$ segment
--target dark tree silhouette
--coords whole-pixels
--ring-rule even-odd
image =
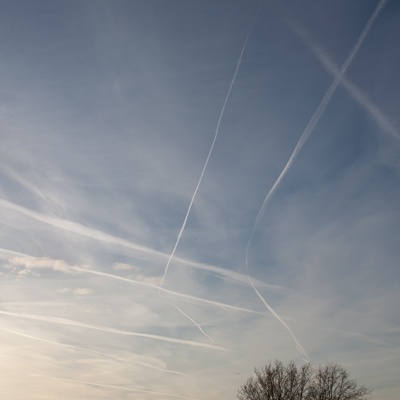
[[[281,361],[275,361],[274,365],[271,363],[259,370],[255,368],[255,376],[250,377],[244,385],[239,389],[238,396],[239,400],[366,400],[370,398],[371,390],[364,386],[358,386],[355,380],[351,380],[346,369],[337,364],[327,364],[314,369],[309,363],[297,368],[296,363],[290,362],[286,367]]]

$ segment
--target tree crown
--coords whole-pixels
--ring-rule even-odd
[[[364,386],[359,386],[355,380],[350,379],[349,374],[346,369],[338,364],[331,363],[313,368],[309,363],[298,368],[292,360],[288,365],[284,365],[281,361],[276,360],[274,364],[270,363],[259,370],[255,368],[255,376],[250,377],[245,384],[241,386],[238,392],[238,400],[366,400],[370,398],[371,390]]]

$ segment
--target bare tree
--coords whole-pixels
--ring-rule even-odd
[[[255,369],[255,377],[251,377],[239,390],[238,397],[241,400],[300,400],[305,399],[309,391],[312,375],[312,369],[309,363],[299,368],[292,361],[285,367],[281,361],[275,361],[275,364],[269,364],[260,370]]]
[[[368,400],[371,391],[364,386],[358,386],[356,381],[350,379],[347,370],[337,364],[328,364],[314,369],[310,364],[306,364],[298,368],[293,361],[286,366],[281,361],[275,361],[274,365],[271,363],[259,370],[255,368],[255,376],[249,378],[245,384],[241,386],[238,392],[238,396],[239,400]]]
[[[339,365],[331,363],[324,366],[321,366],[315,371],[313,384],[310,391],[310,400],[363,400],[368,398],[371,393],[371,390],[364,386],[358,386],[356,381],[349,378],[349,374],[346,369]]]

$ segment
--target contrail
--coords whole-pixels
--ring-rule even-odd
[[[296,33],[319,60],[326,70],[334,76],[339,76],[341,84],[356,101],[364,108],[380,127],[394,137],[395,139],[400,140],[400,135],[398,130],[397,130],[389,119],[379,107],[358,87],[344,76],[340,74],[339,70],[327,54],[309,35],[304,29],[291,21],[287,23],[291,29]]]
[[[40,197],[43,200],[48,201],[48,199],[45,194],[44,194],[33,184],[28,179],[24,178],[21,174],[17,174],[12,168],[8,166],[3,163],[2,168],[2,172],[5,172],[8,176],[17,181],[23,186],[33,193]]]
[[[65,268],[57,270],[63,272],[67,271],[97,275],[107,278],[121,281],[154,289],[160,290],[164,293],[176,297],[180,297],[219,308],[255,314],[265,315],[265,313],[258,311],[232,305],[202,298],[162,288],[156,285],[141,281],[121,276],[77,266],[70,266],[65,262],[61,260],[53,260],[54,263],[62,264]],[[25,257],[28,261],[28,263],[39,263],[36,261],[43,259],[45,263],[49,264],[52,259],[31,256],[24,253],[14,251],[2,248],[0,248],[0,259],[7,259],[10,263],[13,259],[9,260],[9,254],[20,259],[17,265],[24,265],[27,263],[20,264]],[[244,278],[248,284],[248,278],[243,275],[232,271],[234,274],[232,279],[244,283]],[[209,266],[205,266],[206,270],[209,268],[216,268],[216,271],[211,271],[217,273],[221,268]],[[273,285],[266,285],[265,283],[263,286],[270,288],[277,288]],[[255,281],[259,285],[263,284],[261,281]],[[228,269],[225,273],[229,273]]]
[[[168,305],[169,304],[193,323],[203,335],[207,337],[213,343],[214,341],[211,336],[206,333],[203,329],[200,324],[193,319],[186,313],[180,308],[171,302],[167,301]]]
[[[359,49],[373,23],[387,0],[381,0],[363,30],[355,45],[339,71],[331,85],[328,89],[301,136],[287,163],[276,181],[266,196],[257,216],[252,230],[248,244],[251,242],[257,226],[264,213],[267,204],[272,196],[292,165],[300,151],[318,123],[338,85],[340,83],[342,75],[344,75],[351,62]]]
[[[70,345],[65,344],[44,339],[30,335],[15,331],[4,328],[0,328],[2,330],[14,334],[46,343],[56,345],[62,347],[69,348],[82,351],[89,353],[98,355],[124,362],[134,363],[139,365],[161,371],[180,375],[187,376],[187,374],[177,371],[167,369],[159,367],[146,363],[134,360],[129,360],[122,358],[109,354],[76,346]]]
[[[16,204],[0,198],[0,206],[16,211],[36,220],[61,229],[100,241],[128,248],[130,249],[164,258],[166,257],[165,253],[143,246],[137,244],[127,240],[106,233],[72,221],[49,216],[28,209]]]
[[[259,4],[251,25],[248,32],[244,43],[241,50],[234,74],[224,101],[218,120],[213,140],[210,148],[196,187],[192,197],[182,225],[177,238],[176,242],[169,258],[167,262],[162,280],[159,286],[161,287],[165,279],[168,272],[169,266],[173,258],[180,241],[188,219],[192,206],[201,183],[214,147],[216,141],[219,133],[221,123],[227,103],[238,73],[239,69],[246,47],[254,26],[262,4],[262,0],[260,0]]]
[[[84,381],[72,379],[60,378],[53,377],[35,374],[31,374],[31,376],[41,377],[47,379],[52,379],[59,380],[67,382],[81,383],[82,384],[101,387],[117,389],[128,391],[131,391],[144,393],[165,396],[173,397],[191,400],[200,400],[202,399],[192,397],[182,396],[174,394],[166,393],[162,392],[152,391],[136,388],[132,388],[128,387],[112,385],[102,384]]]
[[[306,362],[309,362],[309,357],[305,349],[301,344],[293,332],[288,325],[274,310],[263,297],[259,292],[253,283],[249,274],[249,281],[255,292],[262,302],[266,307],[280,323],[284,326],[291,336],[295,343],[296,349],[297,349],[299,353],[303,355]],[[246,260],[246,267],[248,271],[248,269],[247,258]]]
[[[366,24],[353,48],[344,62],[339,72],[325,94],[302,134],[287,163],[272,187],[267,194],[259,211],[256,218],[245,249],[245,264],[250,284],[257,295],[266,307],[278,320],[286,329],[292,337],[299,352],[308,359],[307,353],[287,324],[279,316],[265,300],[256,288],[250,277],[248,263],[248,258],[249,248],[253,239],[254,234],[259,223],[265,211],[266,206],[274,193],[289,170],[296,158],[298,154],[315,128],[331,99],[342,77],[351,63],[367,35],[371,27],[387,0],[381,0]]]
[[[343,76],[341,80],[342,85],[346,88],[352,97],[369,112],[369,115],[377,122],[379,126],[394,137],[395,139],[400,140],[400,135],[398,130],[394,127],[392,123],[389,119],[382,111],[377,105],[372,102],[366,93],[365,93],[350,81]],[[334,73],[338,73],[335,70]]]
[[[85,226],[75,222],[45,215],[28,209],[16,204],[0,198],[0,206],[7,208],[20,213],[38,221],[60,229],[65,230],[83,236],[106,243],[113,244],[147,254],[155,256],[159,259],[165,259],[169,257],[168,254],[151,248],[145,247],[121,238],[109,234],[102,231]],[[226,279],[244,284],[248,284],[247,276],[234,271],[212,265],[200,263],[192,260],[176,257],[174,261],[189,267],[206,271],[216,274]],[[267,287],[271,289],[284,290],[289,290],[282,286],[267,284],[257,280],[258,285]],[[25,255],[11,250],[0,248],[0,257],[2,252],[18,255]]]
[[[205,348],[223,351],[229,351],[228,349],[220,346],[198,342],[174,338],[151,334],[128,331],[121,330],[107,327],[95,326],[72,320],[61,318],[44,316],[32,314],[23,314],[4,311],[0,311],[0,314],[9,316],[41,321],[58,324],[78,327],[100,331],[115,334],[139,337],[169,342],[172,343]]]
[[[234,306],[228,304],[206,299],[193,296],[177,292],[163,288],[159,288],[158,286],[148,283],[120,276],[98,271],[77,267],[72,267],[70,269],[81,273],[85,273],[102,276],[108,278],[123,281],[129,283],[143,286],[154,289],[158,289],[165,293],[176,297],[180,297],[209,305],[214,306],[225,309],[231,309],[231,310],[264,315],[264,313],[257,311],[241,307]]]

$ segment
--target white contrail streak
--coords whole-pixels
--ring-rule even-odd
[[[179,307],[172,303],[167,301],[168,305],[169,304],[193,323],[203,335],[207,337],[212,343],[214,342],[211,336],[206,333],[203,329],[200,324],[193,319]]]
[[[262,302],[271,313],[286,329],[292,338],[295,343],[296,348],[300,354],[302,354],[306,360],[306,362],[309,362],[309,357],[305,349],[301,344],[293,332],[288,325],[274,310],[263,297],[259,292],[253,283],[249,275],[249,281],[255,292]],[[248,269],[247,260],[246,261],[246,265],[248,271]]]
[[[16,204],[0,198],[0,206],[7,208],[25,215],[33,219],[64,230],[100,241],[120,246],[141,252],[157,256],[164,259],[166,257],[165,253],[143,246],[137,244],[127,240],[106,233],[83,225],[72,221],[49,216],[28,209]]]
[[[364,107],[372,118],[377,122],[379,126],[394,137],[395,139],[400,140],[400,136],[399,132],[388,118],[377,105],[372,102],[366,93],[365,93],[350,81],[344,77],[342,77],[341,80],[342,85],[348,90],[350,94],[358,103]],[[338,70],[334,70],[335,75]]]
[[[195,301],[201,302],[210,305],[218,307],[224,309],[225,311],[229,309],[236,311],[239,311],[248,313],[264,315],[264,313],[262,312],[249,309],[241,307],[234,306],[224,303],[214,301],[201,298],[189,295],[176,292],[165,289],[162,289],[164,293],[170,294],[174,296],[178,296]]]
[[[214,306],[225,309],[230,309],[236,311],[246,312],[247,313],[260,314],[264,315],[264,313],[257,311],[241,307],[233,306],[228,304],[205,299],[173,291],[163,288],[159,288],[158,286],[148,283],[120,276],[98,271],[77,267],[71,267],[70,269],[81,273],[85,273],[102,276],[108,278],[122,281],[133,284],[138,285],[144,286],[153,289],[160,289],[163,293],[171,295],[175,297],[180,297],[209,305]]]
[[[168,272],[169,266],[173,258],[180,241],[188,219],[192,206],[201,183],[214,147],[216,141],[219,133],[221,123],[228,100],[237,76],[242,59],[249,39],[262,4],[262,0],[261,0],[259,4],[251,25],[248,32],[244,43],[241,50],[234,74],[224,101],[218,120],[213,140],[210,148],[196,187],[192,197],[182,225],[177,238],[176,242],[169,258],[167,262],[162,280],[159,286],[161,287],[165,279]]]
[[[48,216],[28,209],[16,204],[0,198],[0,206],[7,208],[20,213],[38,221],[60,229],[106,243],[113,244],[147,254],[155,256],[159,259],[167,259],[169,255],[151,248],[146,247],[92,228],[88,227],[72,221]],[[173,260],[188,267],[202,270],[216,274],[226,279],[248,285],[247,276],[234,271],[212,265],[200,263],[192,260],[177,257]],[[267,287],[271,289],[284,290],[289,290],[282,286],[272,285],[257,281],[258,285]],[[25,254],[9,250],[0,248],[0,258],[2,253],[20,255]]]
[[[87,385],[94,386],[109,388],[117,389],[121,390],[138,392],[157,395],[173,397],[191,400],[200,400],[202,399],[173,394],[161,392],[145,390],[143,389],[112,385],[102,384],[84,381],[72,379],[60,378],[53,377],[35,374],[31,374],[31,376],[41,377],[47,379],[49,379],[62,380],[60,381],[79,383]]]
[[[51,344],[62,347],[83,351],[88,353],[102,356],[124,362],[133,363],[146,367],[165,372],[186,376],[188,376],[187,374],[177,371],[167,369],[159,367],[146,363],[135,360],[129,360],[115,356],[114,355],[89,349],[76,346],[70,345],[65,344],[44,339],[12,330],[4,328],[0,328],[2,330],[13,334],[32,339],[46,343]]]
[[[78,327],[100,331],[115,334],[139,337],[168,342],[178,344],[205,348],[223,351],[229,351],[228,349],[220,346],[198,342],[163,336],[151,334],[127,331],[106,327],[89,325],[84,323],[67,319],[55,317],[51,317],[32,314],[23,314],[4,311],[0,311],[0,314],[9,316],[41,321],[58,324]]]
[[[266,206],[274,193],[289,170],[296,158],[298,154],[315,128],[331,99],[337,87],[346,71],[367,35],[373,23],[386,2],[386,0],[381,0],[372,14],[360,35],[356,43],[343,64],[339,72],[325,94],[302,134],[287,163],[265,198],[256,218],[246,246],[245,255],[245,264],[250,283],[257,295],[266,307],[278,320],[287,330],[292,337],[299,352],[308,359],[307,353],[287,324],[282,319],[265,300],[256,288],[250,277],[248,263],[248,258],[249,248],[258,225],[265,211]]]
[[[342,75],[344,75],[351,62],[359,49],[374,21],[387,0],[381,0],[363,30],[355,45],[339,71],[331,85],[328,89],[301,136],[287,163],[272,187],[267,194],[256,218],[250,237],[248,244],[248,246],[252,239],[256,229],[264,213],[266,205],[289,170],[303,146],[315,128],[326,108],[339,83],[340,83]]]
[[[227,310],[228,309],[242,312],[265,315],[265,313],[258,311],[231,305],[186,294],[166,289],[146,282],[108,273],[76,266],[70,266],[65,262],[61,260],[53,260],[54,263],[61,263],[65,266],[64,270],[101,276],[107,278],[121,281],[154,289],[160,290],[164,293],[176,297],[180,297],[191,300],[195,302],[206,304]],[[44,260],[44,264],[53,259],[38,257],[34,257],[27,254],[6,249],[0,247],[0,259],[5,259],[11,262],[13,258],[10,260],[9,255],[22,259],[26,258],[29,263],[33,262],[37,263],[38,260]],[[228,270],[217,267],[204,265],[204,269],[220,275],[227,274],[228,278],[238,282],[248,284],[248,280],[247,276]],[[286,288],[264,284],[260,281],[255,281],[258,285],[274,289],[279,288],[277,289],[281,290]]]
[[[336,66],[325,51],[309,36],[305,29],[291,22],[287,23],[293,31],[298,35],[319,60],[326,70],[334,76],[339,76],[341,84],[356,101],[364,108],[380,127],[394,137],[395,139],[400,140],[400,135],[398,130],[394,126],[390,120],[378,106],[358,87],[344,76],[340,74],[340,70]]]

